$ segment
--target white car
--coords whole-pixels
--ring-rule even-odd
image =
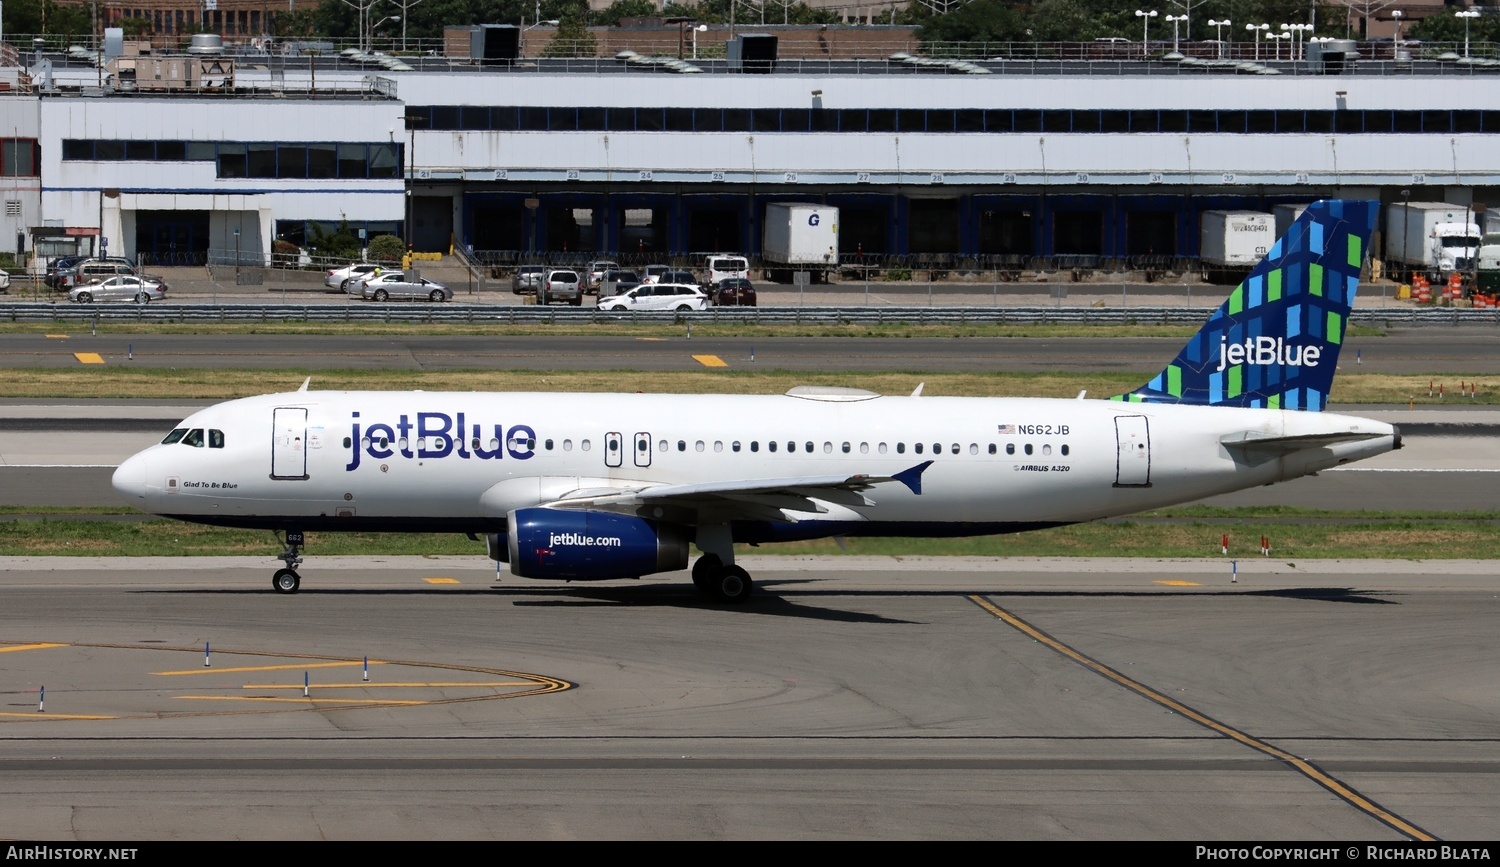
[[[588,263],[585,271],[587,284],[584,291],[589,294],[596,294],[605,272],[619,269],[621,265],[611,260],[596,260]]]
[[[349,292],[351,283],[355,282],[356,278],[363,278],[370,275],[377,268],[383,267],[376,263],[356,263],[340,269],[326,271],[325,286],[329,288]]]
[[[452,296],[452,291],[442,284],[420,277],[410,281],[399,273],[364,281],[363,286],[363,297],[367,300],[382,302],[395,299],[425,300],[437,303],[448,301]]]
[[[598,304],[599,310],[626,311],[681,311],[704,310],[708,305],[708,298],[701,288],[696,285],[664,283],[660,284],[644,284],[621,294],[601,300]]]
[[[77,303],[86,304],[98,301],[133,301],[143,304],[162,299],[169,288],[165,282],[155,278],[120,275],[96,282],[92,282],[77,286],[69,291],[69,300]]]
[[[10,284],[10,277],[7,271],[0,270],[0,292],[8,292]]]

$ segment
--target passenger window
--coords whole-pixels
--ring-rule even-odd
[[[919,442],[914,444],[914,452],[917,454],[923,454],[924,450],[924,445]]]
[[[864,442],[860,443],[860,454],[868,454],[869,450],[869,444]]]
[[[580,442],[580,447],[582,451],[589,451],[591,448],[591,440],[585,439]]]
[[[881,454],[887,454],[887,444],[883,442],[878,445],[878,452]]]
[[[992,443],[988,445],[988,452],[990,455],[994,455],[997,453],[997,449],[996,444]]]
[[[969,453],[972,455],[978,455],[978,448],[977,444],[973,444],[971,443],[969,447]]]
[[[209,448],[223,449],[225,442],[224,434],[221,430],[211,429],[208,431],[209,441]]]
[[[1069,455],[1070,451],[1068,444],[1063,444],[1060,449],[1061,455],[1065,456]]]
[[[1024,450],[1025,454],[1029,456],[1033,454],[1033,445],[1028,443],[1024,446]]]
[[[759,452],[759,446],[758,441],[751,441],[750,446],[750,452]]]
[[[1042,455],[1050,455],[1052,451],[1052,448],[1050,444],[1044,444],[1042,448]]]
[[[741,443],[738,441],[733,441],[731,447],[733,452],[739,452],[741,449]]]
[[[1013,443],[1008,443],[1006,446],[1006,455],[1014,455],[1015,451],[1015,447]]]
[[[705,450],[705,442],[700,440],[695,442],[695,451],[701,453]]]
[[[940,443],[934,443],[932,449],[933,454],[938,455],[942,453],[942,447]]]
[[[768,441],[768,450],[773,453],[777,451],[777,445],[776,441]],[[754,444],[752,444],[752,450],[754,450]]]
[[[571,451],[573,447],[573,443],[571,439],[564,439],[562,443],[562,447],[564,451]]]
[[[181,440],[187,432],[187,428],[180,428],[171,430],[161,442],[161,444],[174,444]]]
[[[851,447],[850,442],[843,442],[842,445],[842,451],[846,454],[850,453]]]
[[[658,447],[658,451],[665,452],[669,450],[669,444],[667,440],[663,439],[659,440]]]
[[[823,450],[825,454],[831,454],[833,450],[832,442],[825,442],[823,445]]]
[[[554,449],[554,442],[550,437],[544,441],[544,448],[549,451]]]
[[[904,443],[896,443],[896,452],[899,454],[905,454],[905,447]]]
[[[343,438],[343,447],[346,449],[350,448],[352,444],[352,438],[347,436]]]
[[[805,445],[805,450],[809,453],[813,453],[815,449],[814,443],[808,441]]]
[[[680,452],[686,452],[686,442],[680,439],[677,444],[677,450]]]
[[[951,453],[955,455],[960,454],[960,444],[954,442],[951,447]]]
[[[721,453],[723,449],[723,445],[722,441],[715,441],[713,445],[714,451],[717,453]]]
[[[194,447],[203,447],[204,443],[204,433],[202,429],[193,429],[186,434],[182,440],[182,444]]]

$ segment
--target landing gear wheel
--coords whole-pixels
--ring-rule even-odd
[[[713,594],[716,576],[722,569],[721,559],[716,555],[709,554],[699,558],[692,567],[692,581],[699,590],[711,595]]]
[[[272,585],[275,590],[281,593],[289,594],[296,593],[300,586],[300,575],[295,571],[289,568],[279,570],[273,575]]]
[[[748,598],[752,589],[752,581],[747,571],[737,565],[731,565],[720,570],[716,578],[714,590],[716,595],[721,601],[737,604],[745,602]]]

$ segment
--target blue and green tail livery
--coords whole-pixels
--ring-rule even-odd
[[[1321,411],[1326,405],[1378,209],[1378,201],[1321,200],[1309,206],[1166,369],[1136,391],[1113,398],[1121,401]]]

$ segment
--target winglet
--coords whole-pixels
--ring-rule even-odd
[[[921,474],[934,462],[929,460],[892,475],[893,479],[902,483],[916,495],[921,495]]]

